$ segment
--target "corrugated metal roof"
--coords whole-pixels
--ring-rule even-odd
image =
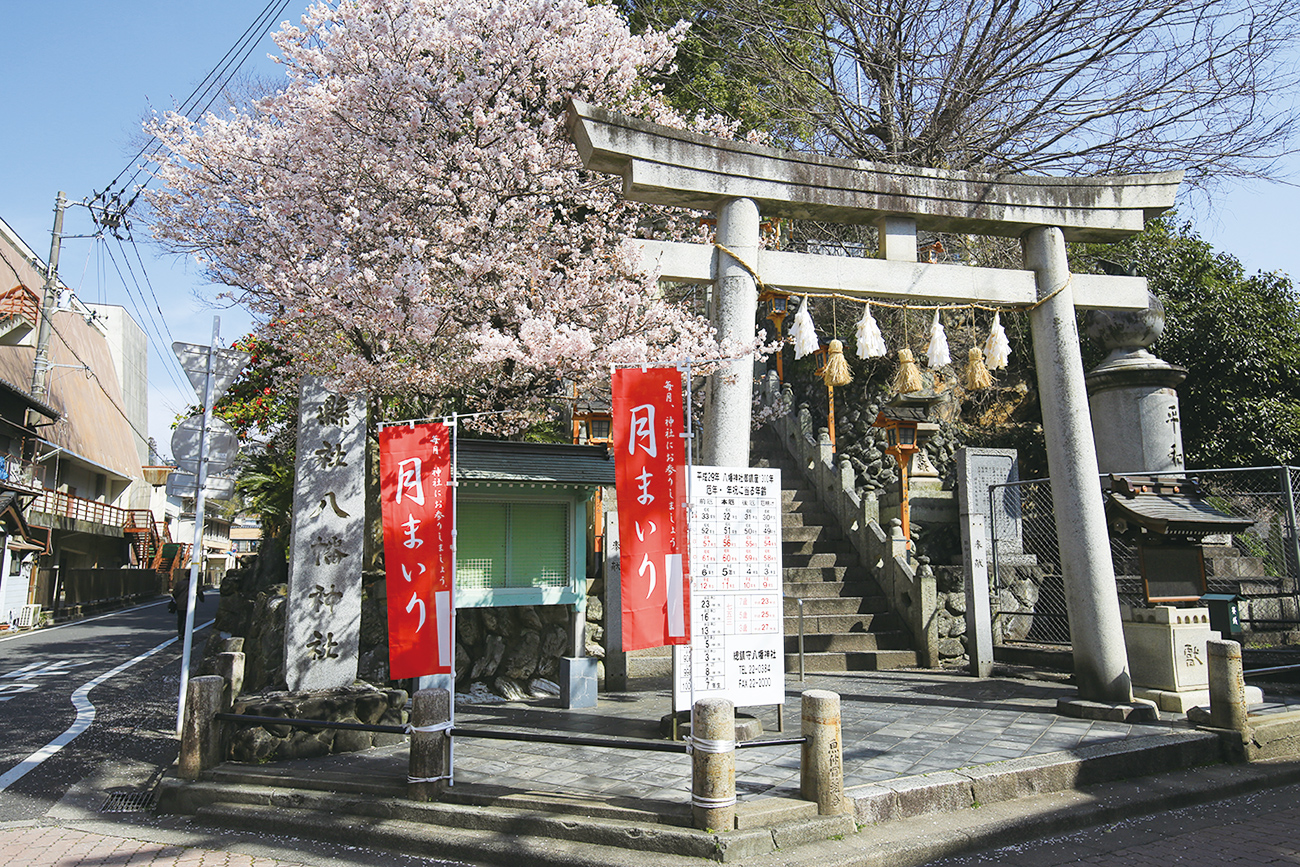
[[[614,461],[605,446],[529,443],[466,439],[458,441],[458,469],[460,478],[467,481],[491,481],[545,483],[597,486],[614,484]]]
[[[108,343],[102,335],[74,311],[55,312],[49,350],[49,360],[54,366],[47,377],[48,393],[44,400],[62,417],[58,422],[41,430],[47,440],[127,478],[142,478],[141,466],[131,427],[120,409],[123,401]],[[28,346],[0,346],[0,378],[9,382],[30,381],[36,348]]]

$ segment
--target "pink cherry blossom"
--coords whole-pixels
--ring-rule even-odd
[[[751,347],[719,347],[707,321],[668,299],[622,243],[628,236],[684,236],[693,231],[685,216],[623,202],[616,182],[583,171],[563,123],[571,96],[661,123],[726,133],[716,119],[689,123],[669,108],[646,75],[671,63],[682,30],[633,36],[610,5],[571,0],[342,0],[318,4],[275,37],[288,78],[282,88],[248,106],[196,120],[168,113],[150,126],[167,147],[155,170],[162,183],[151,193],[155,236],[171,249],[195,256],[206,274],[255,315],[265,336],[288,349],[297,361],[286,377],[308,370],[330,376],[344,388],[364,387],[382,394],[463,395],[474,407],[507,403],[523,413],[562,377],[587,385],[607,379],[609,364],[748,351]]]

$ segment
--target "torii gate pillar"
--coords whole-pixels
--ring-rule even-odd
[[[703,464],[715,466],[748,467],[753,385],[753,359],[744,356],[722,367],[710,378],[707,390],[703,430]],[[754,340],[757,306],[757,291],[754,277],[735,259],[724,254],[720,257],[718,278],[712,300],[714,321],[719,339],[745,343]],[[747,262],[756,261],[760,242],[759,210],[755,202],[745,198],[734,198],[724,201],[716,212],[718,242]]]
[[[1039,227],[1028,230],[1021,238],[1024,267],[1034,273],[1041,303],[1029,313],[1064,585],[1074,644],[1074,673],[1081,697],[1097,701],[1126,704],[1132,702],[1132,691],[1096,458],[1064,236],[1059,228]]]

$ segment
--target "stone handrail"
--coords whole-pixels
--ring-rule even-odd
[[[761,384],[760,395],[764,414],[771,417],[771,425],[786,450],[797,462],[807,483],[811,485],[823,507],[834,516],[862,562],[874,572],[891,606],[911,633],[920,664],[926,667],[936,667],[939,661],[936,607],[937,591],[933,572],[923,562],[918,564],[911,556],[898,519],[892,519],[889,534],[880,526],[877,502],[873,495],[862,496],[857,493],[853,469],[846,456],[840,456],[838,464],[826,428],[813,437],[811,417],[806,408],[795,411],[793,392],[788,384],[782,386],[774,372],[769,372]]]

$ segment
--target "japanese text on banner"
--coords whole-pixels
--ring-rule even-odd
[[[386,427],[380,431],[380,462],[383,527],[388,603],[390,675],[394,679],[451,673],[453,660],[452,627],[453,526],[450,427],[440,424]]]
[[[688,603],[682,561],[685,539],[679,535],[681,500],[679,482],[682,416],[682,374],[674,368],[628,369],[615,370],[612,380],[613,433],[619,525],[623,643],[624,651],[689,642]]]

